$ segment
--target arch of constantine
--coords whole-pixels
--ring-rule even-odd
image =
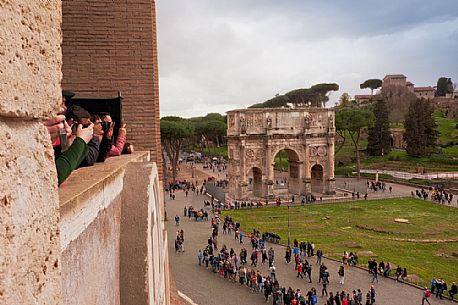
[[[277,183],[274,172],[275,156],[283,150],[288,156],[288,192],[296,195],[321,194],[335,194],[334,165],[334,143],[335,139],[334,110],[325,108],[311,107],[305,108],[252,108],[236,110],[227,112],[228,120],[227,136],[228,140],[228,162],[229,198],[245,200],[254,197],[271,198],[275,196],[274,188]]]

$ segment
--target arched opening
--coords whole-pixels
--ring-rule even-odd
[[[248,173],[248,191],[255,197],[262,197],[262,187],[263,189],[262,182],[262,170],[258,167],[252,167]]]
[[[273,160],[274,175],[273,186],[274,195],[279,196],[284,195],[297,194],[301,194],[300,173],[300,163],[299,156],[294,150],[288,149],[283,149],[278,151]]]
[[[394,139],[392,135],[390,135],[390,144],[391,148],[394,148]]]
[[[321,165],[317,164],[311,168],[311,184],[312,192],[317,193],[323,193],[323,179],[323,168]]]

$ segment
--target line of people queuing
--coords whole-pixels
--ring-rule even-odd
[[[281,304],[289,305],[296,304],[309,304],[314,305],[318,303],[318,299],[314,287],[304,295],[300,289],[296,289],[281,287],[276,276],[276,269],[274,265],[274,260],[275,254],[273,249],[266,250],[265,245],[262,240],[257,236],[258,232],[254,232],[250,235],[250,239],[253,250],[251,257],[251,266],[247,269],[247,251],[244,247],[238,256],[232,247],[229,251],[224,244],[218,252],[217,249],[218,223],[215,220],[212,226],[212,232],[207,244],[203,251],[199,250],[197,255],[198,261],[198,265],[217,273],[223,278],[227,278],[231,282],[237,282],[241,285],[246,285],[252,291],[264,295],[266,301],[272,300],[272,305]],[[261,256],[262,263],[269,262],[269,274],[265,275],[256,269],[259,252]],[[231,223],[229,219],[225,219],[227,223]],[[233,227],[229,224],[226,224],[227,227]],[[233,230],[235,236],[237,230]],[[230,234],[231,231],[226,233]]]
[[[288,305],[297,304],[305,305],[318,303],[318,294],[316,288],[311,288],[308,292],[304,293],[299,289],[281,287],[276,275],[276,269],[273,260],[269,260],[269,274],[262,274],[256,267],[257,258],[255,253],[260,253],[255,249],[251,257],[251,266],[247,268],[247,250],[243,248],[238,256],[232,247],[229,251],[224,244],[218,253],[214,247],[213,237],[211,238],[203,251],[199,249],[198,256],[198,266],[204,266],[211,271],[220,275],[220,277],[225,278],[234,283],[238,282],[242,285],[249,287],[251,291],[263,294],[266,301],[272,300],[272,304],[284,304]],[[351,294],[344,291],[333,293],[328,293],[326,286],[329,282],[329,275],[323,277],[323,287],[321,295],[328,305],[358,305],[363,304],[363,295],[360,289],[354,290]],[[366,304],[374,304],[376,293],[375,289],[372,285],[366,295]],[[326,273],[328,268],[323,264],[319,267]]]

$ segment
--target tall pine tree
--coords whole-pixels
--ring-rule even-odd
[[[433,116],[434,106],[428,100],[422,99],[418,99],[418,100],[410,103],[404,124],[405,130],[404,138],[406,142],[406,150],[408,155],[416,157],[428,156],[435,152],[437,143],[437,132],[436,130],[437,126]]]
[[[388,116],[389,114],[385,100],[380,99],[375,103],[373,111],[375,118],[375,122],[373,128],[369,128],[369,133],[367,149],[368,154],[374,156],[380,156],[387,153],[391,150],[390,140],[389,121]]]

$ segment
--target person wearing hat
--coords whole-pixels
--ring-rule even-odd
[[[422,293],[422,305],[424,305],[425,300],[428,304],[432,305],[431,304],[428,299],[431,295],[431,294],[427,287],[424,287],[424,289]]]
[[[63,90],[62,93],[63,101],[64,103],[69,100],[75,96],[75,93],[71,91],[67,90]]]
[[[65,113],[66,118],[67,122],[70,126],[74,126],[77,124],[81,124],[84,126],[88,126],[92,124],[91,119],[91,114],[86,110],[80,106],[76,105],[71,105],[73,106],[68,107]],[[83,167],[90,166],[94,165],[97,160],[99,156],[99,152],[100,142],[98,137],[95,133],[98,126],[94,126],[93,131],[94,133],[92,139],[88,143],[88,152],[84,158],[78,166],[79,167]]]

